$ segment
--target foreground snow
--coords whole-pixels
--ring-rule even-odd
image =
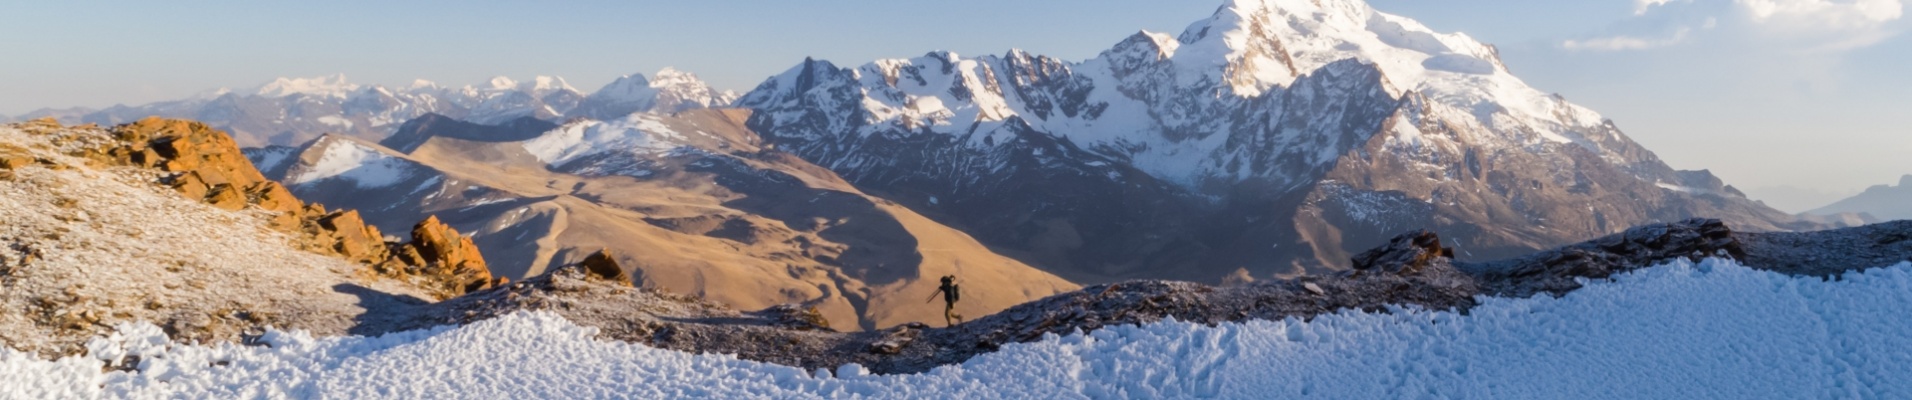
[[[1747,269],[1730,261],[1710,260],[1697,264],[1678,262],[1597,282],[1561,298],[1489,299],[1468,314],[1398,309],[1386,314],[1342,313],[1305,321],[1258,321],[1212,327],[1176,322],[1114,328],[1005,348],[958,365],[906,376],[869,376],[853,365],[822,374],[717,355],[697,355],[592,339],[593,331],[547,313],[528,312],[465,326],[366,338],[315,339],[299,333],[270,332],[261,347],[170,346],[149,327],[126,326],[119,335],[94,342],[94,359],[72,358],[51,362],[0,349],[0,389],[15,399],[105,395],[117,397],[558,398],[775,397],[1105,398],[1109,397],[1508,398],[1884,398],[1912,396],[1912,333],[1912,263],[1851,274],[1832,282]],[[100,373],[100,359],[145,354],[138,373]]]

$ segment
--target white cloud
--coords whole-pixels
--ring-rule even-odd
[[[1646,14],[1654,7],[1663,5],[1676,0],[1636,0],[1636,5],[1634,13],[1637,16]]]
[[[1661,38],[1650,38],[1630,36],[1617,36],[1597,38],[1582,40],[1566,40],[1561,43],[1561,47],[1570,50],[1614,51],[1643,50],[1671,46],[1685,41],[1690,29],[1679,29],[1673,36]]]
[[[1827,0],[1734,0],[1737,4],[1749,13],[1754,22],[1765,24],[1799,24],[1803,26],[1815,26],[1828,29],[1872,29],[1903,17],[1901,0],[1862,0],[1843,2]]]
[[[1573,50],[1614,51],[1641,50],[1671,46],[1690,42],[1688,34],[1700,31],[1718,31],[1715,36],[1752,39],[1762,44],[1807,51],[1839,51],[1869,46],[1899,33],[1899,24],[1904,16],[1904,0],[1634,0],[1634,17],[1620,23],[1607,35],[1593,38],[1561,41],[1561,48]]]

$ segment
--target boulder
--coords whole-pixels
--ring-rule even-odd
[[[1435,233],[1425,230],[1417,230],[1394,237],[1386,244],[1354,256],[1352,260],[1353,269],[1357,271],[1383,272],[1401,274],[1411,274],[1423,270],[1432,263],[1441,259],[1452,259],[1453,253],[1451,248],[1441,246],[1440,238]]]
[[[282,185],[278,182],[264,181],[247,187],[246,192],[249,202],[257,205],[261,208],[266,210],[289,214],[298,214],[304,206],[301,201]]]
[[[411,231],[412,241],[391,245],[389,260],[377,264],[376,268],[380,274],[421,283],[446,298],[501,285],[503,280],[492,277],[477,247],[469,237],[461,234],[432,215],[415,225]]]
[[[621,283],[628,286],[634,286],[630,277],[617,262],[612,254],[607,250],[601,250],[588,256],[577,265],[582,268],[592,276]]]
[[[231,211],[243,210],[248,205],[246,195],[230,184],[220,184],[213,187],[204,197],[205,202],[215,207]]]
[[[390,254],[385,246],[381,235],[375,227],[364,223],[356,210],[342,210],[321,217],[317,220],[320,231],[316,236],[330,239],[331,249],[337,254],[354,261],[367,264],[375,263],[389,258]]]
[[[0,170],[12,170],[24,167],[33,164],[35,160],[27,150],[7,145],[0,145]]]

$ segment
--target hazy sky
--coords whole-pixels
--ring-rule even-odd
[[[557,75],[588,92],[623,74],[650,73],[668,65],[693,72],[719,87],[742,91],[810,56],[848,65],[945,49],[965,54],[999,54],[1014,47],[1071,60],[1087,59],[1140,28],[1174,33],[1220,6],[1221,1],[1099,0],[920,2],[849,0],[789,2],[670,1],[666,2],[255,2],[210,4],[178,2],[32,2],[7,4],[0,44],[0,114],[17,114],[43,107],[104,106],[172,99],[219,87],[249,87],[280,77],[343,73],[357,83],[402,84],[421,78],[449,85],[475,84],[493,76]],[[1912,46],[1901,0],[1371,0],[1382,11],[1416,18],[1439,31],[1461,31],[1498,46],[1509,68],[1534,86],[1598,110],[1677,169],[1706,169],[1784,210],[1801,211],[1912,172]]]

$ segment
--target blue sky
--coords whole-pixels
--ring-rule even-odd
[[[853,65],[877,58],[916,56],[931,50],[998,54],[1014,47],[1067,59],[1086,59],[1139,29],[1174,32],[1214,11],[1221,1],[1055,0],[1037,2],[988,0],[948,3],[847,0],[799,2],[392,2],[342,1],[318,3],[41,2],[5,4],[7,23],[0,25],[0,50],[11,57],[0,65],[0,114],[16,114],[43,107],[103,106],[178,98],[213,88],[254,86],[280,76],[314,76],[341,72],[357,83],[402,84],[420,78],[451,85],[475,84],[493,76],[559,75],[587,92],[625,73],[649,73],[668,65],[693,72],[720,87],[743,90],[809,56]],[[1912,77],[1912,46],[1901,0],[1370,0],[1380,10],[1417,19],[1439,31],[1461,31],[1498,46],[1511,69],[1529,83],[1600,111],[1676,168],[1708,168],[1737,186],[1788,211],[1799,211],[1912,172]]]

